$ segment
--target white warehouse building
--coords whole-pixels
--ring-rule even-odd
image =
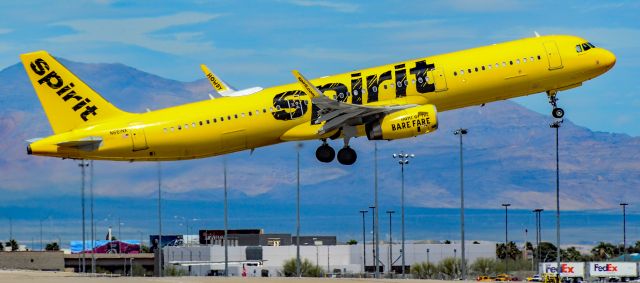
[[[282,272],[284,261],[296,258],[296,246],[292,245],[285,246],[228,246],[229,270],[229,276],[242,276],[243,270],[246,276],[284,276]],[[361,273],[365,270],[371,272],[375,270],[373,266],[373,246],[368,243],[365,247],[361,244],[353,245],[312,245],[300,246],[300,254],[302,260],[306,259],[322,268],[327,273],[340,274]],[[222,274],[224,270],[224,247],[217,245],[198,245],[196,246],[168,246],[163,248],[164,258],[164,267],[183,270],[189,275],[197,276],[218,275]],[[411,242],[407,242],[405,246],[407,251],[405,261],[406,266],[421,262],[428,262],[437,263],[445,258],[461,256],[460,244],[455,242],[450,244]],[[478,258],[495,258],[495,242],[467,242],[465,246],[467,263],[471,264]],[[379,264],[382,272],[388,272],[390,264],[389,244],[380,242],[380,251]],[[394,270],[401,272],[401,247],[400,243],[393,243],[391,253]],[[366,248],[366,269],[363,258],[363,249]]]

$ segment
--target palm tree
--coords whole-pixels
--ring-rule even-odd
[[[616,256],[617,255],[616,250],[617,250],[615,246],[614,245],[610,243],[600,242],[600,243],[593,248],[592,248],[591,252],[595,259],[603,260],[608,259]]]

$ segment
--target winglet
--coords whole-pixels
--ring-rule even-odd
[[[200,66],[202,70],[205,74],[207,78],[210,82],[214,89],[219,93],[223,95],[226,93],[231,93],[237,91],[231,87],[209,70],[207,66],[203,64],[200,65]]]
[[[317,96],[322,96],[322,92],[321,92],[314,86],[301,74],[296,70],[291,71],[295,77],[296,77],[297,81],[301,84],[311,97],[312,98],[319,97]]]

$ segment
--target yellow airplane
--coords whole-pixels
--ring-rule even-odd
[[[553,35],[528,38],[434,56],[421,58],[308,80],[297,71],[292,71],[297,82],[285,85],[236,91],[202,65],[202,69],[219,94],[211,99],[144,113],[127,113],[115,107],[88,86],[45,51],[22,54],[21,59],[53,129],[54,135],[44,138],[31,140],[27,150],[29,154],[64,158],[131,161],[157,161],[192,159],[225,154],[290,141],[321,140],[315,156],[322,162],[331,162],[337,154],[326,140],[342,138],[345,146],[338,151],[337,158],[341,164],[350,165],[356,161],[356,152],[349,145],[350,139],[365,135],[370,140],[392,140],[413,137],[435,131],[438,126],[437,111],[444,111],[543,92],[547,93],[554,117],[561,118],[565,112],[556,105],[558,91],[571,89],[608,71],[615,64],[616,58],[610,51],[596,47],[583,38],[565,35]]]

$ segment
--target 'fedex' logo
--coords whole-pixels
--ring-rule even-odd
[[[561,273],[567,274],[571,274],[575,273],[574,268],[576,267],[570,266],[567,264],[561,264]],[[557,267],[555,266],[547,266],[546,269],[546,273],[557,273]]]
[[[595,265],[594,263],[593,271],[608,272],[617,272],[618,270],[618,266],[611,264],[600,265],[596,263]]]

